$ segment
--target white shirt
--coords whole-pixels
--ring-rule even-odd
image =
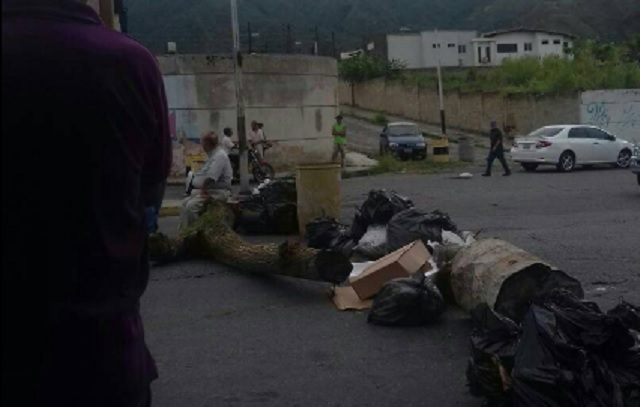
[[[222,139],[221,144],[221,146],[224,150],[228,155],[233,148],[234,146],[234,143],[230,137],[225,135]]]
[[[253,143],[257,143],[264,140],[264,135],[262,130],[258,128],[255,132],[253,129],[250,129],[248,133],[249,138]]]
[[[193,185],[196,189],[201,189],[206,179],[211,179],[215,184],[209,184],[209,189],[231,188],[233,174],[231,164],[227,154],[222,147],[219,147],[208,154],[207,160],[201,170],[194,174]]]

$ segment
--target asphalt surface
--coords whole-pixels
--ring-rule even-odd
[[[142,303],[148,342],[159,368],[160,378],[153,384],[154,406],[234,406],[255,405],[278,406],[480,406],[483,402],[468,395],[465,376],[470,322],[464,313],[450,307],[439,324],[421,328],[382,328],[366,324],[366,313],[338,312],[325,295],[329,285],[283,278],[252,276],[200,261],[154,269]],[[567,175],[545,170],[529,174],[518,170],[510,177],[499,176],[498,166],[492,178],[479,178],[480,167],[472,180],[453,179],[452,174],[429,175],[391,175],[343,180],[343,220],[350,223],[354,205],[361,203],[371,188],[392,189],[411,198],[418,208],[446,210],[461,229],[481,231],[481,236],[502,238],[536,255],[580,279],[588,297],[608,310],[622,298],[640,305],[640,246],[637,233],[640,228],[640,188],[630,171],[607,169],[580,170]],[[176,226],[176,218],[165,218],[160,227],[168,231]]]

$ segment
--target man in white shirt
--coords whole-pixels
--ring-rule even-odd
[[[215,132],[210,132],[202,136],[201,143],[203,149],[207,155],[207,160],[201,170],[194,174],[192,182],[194,189],[191,193],[191,196],[185,199],[182,204],[180,227],[184,228],[190,225],[199,217],[206,202],[212,199],[226,202],[231,193],[232,169],[228,156],[224,149],[219,144],[218,137]]]
[[[223,138],[221,144],[222,147],[228,155],[231,151],[234,148],[235,144],[232,139],[233,134],[233,130],[228,127],[223,130]]]
[[[259,127],[258,122],[254,120],[251,123],[251,128],[248,133],[248,140],[252,148],[256,150],[260,158],[264,157],[263,156],[262,143],[264,140],[264,135],[263,131]]]

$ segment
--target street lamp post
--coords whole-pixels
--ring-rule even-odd
[[[235,84],[237,113],[237,129],[239,145],[240,194],[245,194],[249,193],[248,155],[244,106],[242,82],[242,56],[240,51],[239,28],[237,6],[237,0],[230,0],[232,25]]]
[[[438,31],[436,28],[435,33],[437,48],[437,65],[438,87],[439,104],[440,110],[441,128],[443,135],[446,135],[446,122],[444,105],[443,90],[442,78],[441,69],[441,52],[440,50],[441,46],[438,35]]]

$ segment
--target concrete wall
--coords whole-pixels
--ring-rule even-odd
[[[330,156],[332,146],[331,129],[337,110],[337,64],[335,59],[311,56],[260,56],[245,56],[243,65],[245,114],[247,125],[253,120],[264,123],[267,138],[274,143],[274,147],[266,153],[267,160],[279,169],[288,168],[300,162],[327,160]],[[233,63],[230,58],[201,55],[166,55],[158,57],[165,84],[170,113],[171,131],[174,142],[174,174],[184,174],[184,154],[199,150],[199,138],[204,132],[212,130],[221,135],[224,127],[236,128],[236,103],[233,68]]]
[[[511,127],[515,129],[511,134],[525,134],[545,125],[564,123],[578,123],[580,118],[578,95],[558,96],[503,96],[498,93],[470,93],[446,92],[444,100],[448,126],[475,132],[486,132],[490,121],[496,120],[504,127]],[[353,105],[370,110],[383,111],[389,114],[403,116],[413,120],[435,124],[440,124],[439,108],[437,92],[433,89],[426,89],[413,86],[404,86],[400,83],[376,80],[355,85],[354,102],[349,84],[341,83],[339,92],[341,104]]]
[[[582,93],[580,99],[580,115],[581,123],[595,125],[605,129],[613,134],[629,141],[634,141],[640,143],[640,89],[630,89],[626,90],[611,90],[589,91]]]

